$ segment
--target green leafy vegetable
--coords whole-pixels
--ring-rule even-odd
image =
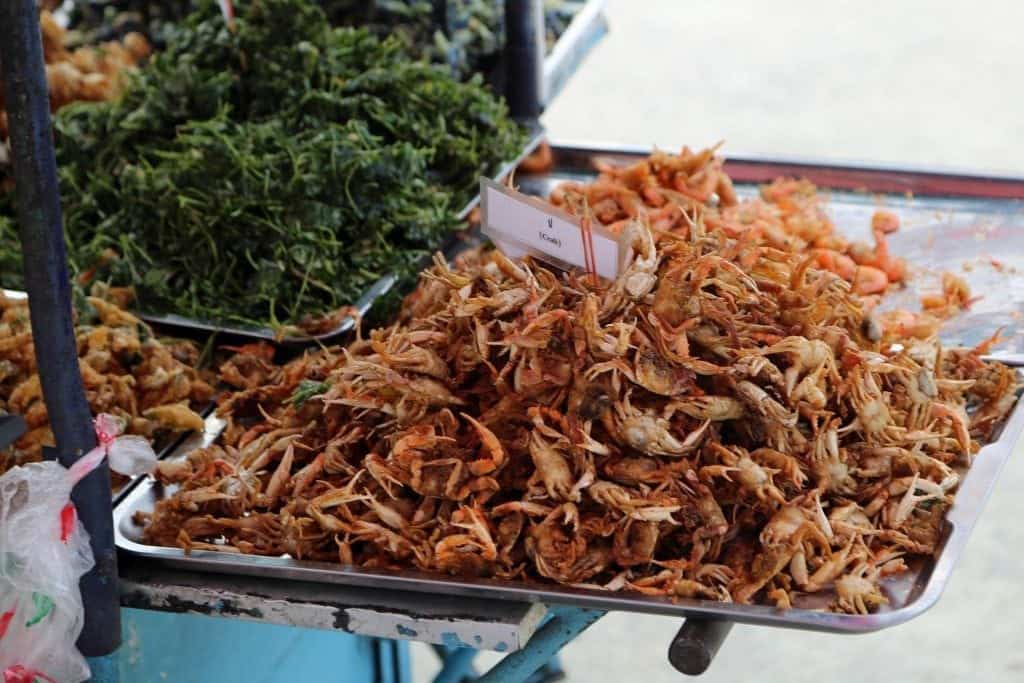
[[[504,41],[504,2],[499,0],[375,0],[322,0],[321,4],[332,24],[364,27],[376,36],[394,36],[412,57],[447,66],[457,77],[466,78],[475,73],[487,73],[497,68]],[[444,11],[438,12],[438,4]]]
[[[298,385],[288,401],[296,408],[301,408],[304,403],[314,396],[322,394],[328,390],[329,386],[327,383],[304,379]]]
[[[420,262],[457,224],[456,213],[474,195],[478,174],[492,172],[502,159],[513,157],[524,141],[521,129],[508,119],[505,107],[475,80],[459,84],[440,68],[409,60],[396,40],[379,41],[363,30],[330,27],[320,9],[306,0],[255,0],[236,4],[236,31],[230,32],[213,2],[204,2],[181,26],[169,30],[169,44],[130,84],[120,102],[73,105],[62,109],[55,124],[63,206],[72,269],[80,278],[136,287],[141,309],[253,325],[312,325],[311,315],[329,314],[354,302],[375,280],[392,271],[408,282]],[[0,200],[0,282],[11,288],[22,284],[15,261],[16,233],[8,200]]]

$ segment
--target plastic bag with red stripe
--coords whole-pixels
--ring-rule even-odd
[[[157,458],[148,443],[138,437],[118,437],[124,425],[111,415],[100,415],[95,422],[99,445],[67,469],[55,462],[39,462],[13,468],[0,477],[0,668],[4,683],[78,683],[89,678],[90,670],[75,644],[82,630],[84,613],[78,580],[94,565],[87,532],[78,521],[70,498],[73,487],[107,456],[112,468],[130,476],[152,470]]]

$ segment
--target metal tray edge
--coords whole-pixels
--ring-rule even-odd
[[[950,166],[920,166],[912,164],[899,164],[881,163],[855,159],[824,159],[820,157],[786,156],[746,153],[725,153],[726,161],[736,164],[806,167],[835,170],[917,175],[1009,183],[1024,185],[1024,175],[1008,171],[995,170],[991,171]],[[645,157],[654,149],[669,150],[680,150],[684,145],[658,145],[610,143],[590,140],[576,140],[553,138],[548,141],[557,158],[558,152],[597,155],[605,154]]]
[[[173,455],[179,451],[184,443],[196,433],[192,431],[178,431],[171,433],[167,443],[162,446],[156,454],[158,461]],[[145,479],[147,475],[137,475],[130,478],[126,484],[112,493],[112,506],[115,507],[123,500]],[[211,401],[196,412],[206,420],[212,414],[216,407],[215,402]]]

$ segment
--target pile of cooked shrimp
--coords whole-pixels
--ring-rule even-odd
[[[810,181],[782,178],[760,188],[760,197],[739,200],[715,147],[695,152],[685,146],[678,155],[656,150],[647,158],[624,167],[598,161],[599,176],[591,183],[562,183],[551,195],[550,202],[576,214],[587,207],[598,221],[617,232],[634,219],[646,220],[655,232],[689,231],[692,213],[699,210],[707,228],[721,230],[731,237],[744,242],[753,242],[781,250],[813,256],[815,266],[835,273],[852,284],[854,291],[865,296],[882,294],[892,285],[903,282],[906,276],[906,262],[890,253],[886,236],[899,228],[899,217],[889,211],[876,211],[870,225],[876,245],[848,241],[838,233],[825,211],[825,201]]]
[[[612,283],[558,271],[533,260],[512,261],[498,251],[468,253],[451,267],[439,258],[407,300],[397,322],[343,348],[329,348],[278,367],[253,359],[229,371],[241,388],[218,406],[228,426],[217,444],[161,466],[157,477],[178,488],[151,513],[138,513],[149,542],[187,549],[293,557],[375,569],[407,568],[509,580],[532,580],[645,594],[789,606],[825,599],[832,609],[864,614],[887,602],[880,580],[906,570],[909,557],[934,554],[961,473],[1014,404],[1017,385],[1012,369],[980,359],[983,350],[944,349],[933,338],[902,337],[880,326],[846,276],[824,266],[819,249],[783,248],[770,233],[781,221],[791,238],[808,205],[745,221],[723,175],[669,175],[656,155],[647,165],[659,182],[636,181],[645,206],[655,205],[671,183],[680,196],[718,192],[721,210],[671,198],[664,216],[645,209],[618,225],[628,253],[621,273]],[[798,182],[769,185],[763,207],[778,207],[804,192]],[[590,196],[592,209],[606,221],[619,211]],[[605,176],[644,175],[636,170],[605,172]],[[760,226],[756,240],[738,224]]]
[[[107,413],[124,419],[127,433],[151,438],[170,432],[203,428],[203,419],[194,411],[212,401],[213,389],[197,372],[198,350],[189,342],[163,342],[154,337],[149,327],[111,301],[89,296],[87,313],[80,313],[76,326],[79,364],[88,403],[93,414]],[[11,448],[0,453],[0,474],[15,465],[40,460],[43,446],[54,444],[37,368],[27,301],[0,296],[0,412],[19,414],[25,418],[28,430]]]

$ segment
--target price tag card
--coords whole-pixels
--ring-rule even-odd
[[[537,198],[525,195],[486,178],[481,178],[482,232],[510,257],[519,258],[527,254],[564,269],[578,267],[607,279],[615,279],[619,274],[622,257],[619,240],[596,221],[591,221],[590,230],[582,230],[581,220]]]

